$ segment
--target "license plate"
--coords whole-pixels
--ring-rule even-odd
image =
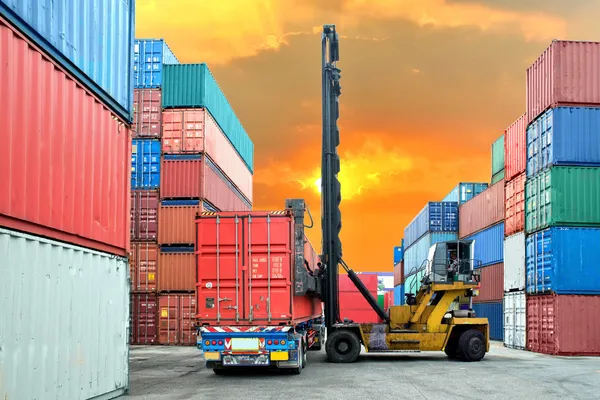
[[[267,355],[224,355],[222,361],[223,365],[230,366],[242,366],[246,365],[248,366],[255,365],[259,365],[266,366],[270,365],[270,361]]]
[[[256,352],[259,348],[259,342],[257,338],[233,338],[231,344],[232,346],[232,350],[256,350]]]

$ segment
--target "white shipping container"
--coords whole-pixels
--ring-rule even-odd
[[[0,358],[0,399],[88,399],[93,398],[112,399],[127,392],[129,375],[128,358],[129,316],[129,273],[127,259],[18,232],[0,228]]]
[[[526,298],[524,290],[519,292],[515,292],[505,293],[503,302],[504,310],[504,343],[506,347],[521,349],[526,349]]]
[[[504,292],[525,290],[525,236],[524,232],[519,232],[519,233],[506,237],[504,241]]]

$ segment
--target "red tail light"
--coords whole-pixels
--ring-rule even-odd
[[[267,343],[268,345],[272,345],[272,340],[268,340]]]
[[[275,345],[278,345],[279,343],[278,339],[277,341],[276,339],[274,342]]]
[[[219,346],[223,345],[223,341],[221,340],[219,340],[218,343],[218,345],[221,345]]]
[[[216,340],[213,340],[212,343],[213,346],[217,344]]]

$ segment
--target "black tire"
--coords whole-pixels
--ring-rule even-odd
[[[304,346],[301,339],[298,349],[298,353],[299,351],[298,357],[300,361],[300,365],[297,367],[289,369],[291,373],[295,375],[300,375],[302,371],[304,363],[304,354],[305,354],[304,350]]]
[[[458,358],[458,350],[456,342],[452,342],[447,344],[444,351],[447,356],[451,359],[455,359]]]
[[[303,344],[302,363],[302,368],[306,368],[307,364],[307,355],[308,351],[307,346],[307,342],[303,340]]]
[[[335,363],[351,363],[356,361],[361,351],[360,341],[357,335],[349,330],[342,329],[334,332],[328,337],[325,345],[328,358],[329,361]]]
[[[216,375],[223,375],[227,372],[223,369],[219,368],[214,368],[213,371]]]
[[[486,348],[485,337],[479,330],[471,329],[462,333],[459,339],[458,350],[461,357],[464,361],[480,361],[485,356]]]

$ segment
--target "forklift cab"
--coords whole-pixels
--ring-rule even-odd
[[[423,282],[424,284],[433,283],[440,284],[458,282],[471,283],[476,282],[477,269],[479,266],[474,258],[474,240],[458,240],[436,243],[430,247]]]

